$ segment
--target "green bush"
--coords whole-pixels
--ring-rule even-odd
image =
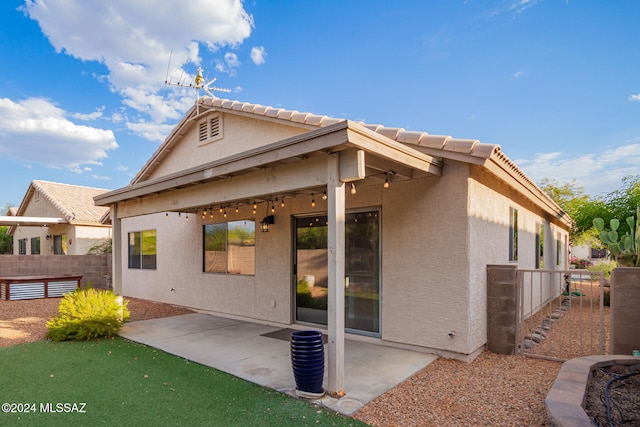
[[[609,279],[611,273],[617,266],[616,261],[605,261],[599,262],[587,267],[588,271],[598,272],[603,271],[605,279]]]
[[[128,302],[110,291],[90,289],[79,289],[64,296],[60,303],[58,316],[47,322],[47,337],[53,341],[77,340],[76,341],[95,339],[102,337],[110,337],[116,335],[122,325],[129,317],[130,313],[127,307]]]

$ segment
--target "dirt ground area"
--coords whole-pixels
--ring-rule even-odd
[[[0,300],[0,347],[5,347],[17,344],[45,339],[46,329],[46,322],[58,314],[58,308],[61,298],[47,298],[43,299],[20,300],[12,301]],[[128,306],[131,313],[130,321],[143,320],[192,313],[193,311],[183,307],[130,298],[125,298],[129,301]]]

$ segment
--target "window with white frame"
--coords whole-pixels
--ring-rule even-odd
[[[221,114],[217,114],[215,115],[210,115],[205,118],[198,123],[198,143],[204,144],[216,141],[222,139],[223,135],[223,123]]]
[[[559,232],[557,232],[556,243],[556,265],[559,266],[562,264],[563,257],[562,255],[563,251],[562,240],[562,234]]]
[[[255,275],[255,220],[242,220],[203,225],[203,272],[244,275]]]
[[[536,247],[535,268],[538,269],[544,269],[544,225],[541,223],[536,223],[536,228],[535,243]]]
[[[129,248],[128,253],[128,267],[131,269],[147,269],[156,270],[156,229],[153,230],[146,230],[128,233]]]
[[[516,208],[510,207],[509,211],[510,215],[509,236],[509,261],[513,262],[518,260],[518,211]]]

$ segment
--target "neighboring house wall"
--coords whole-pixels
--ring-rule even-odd
[[[85,255],[94,244],[103,239],[111,237],[111,225],[99,225],[96,221],[93,225],[71,224],[61,224],[37,226],[17,226],[13,234],[14,254],[19,254],[19,240],[28,239],[27,246],[27,255],[35,254],[31,252],[31,239],[40,238],[40,255],[54,255],[54,236],[64,236],[66,255]],[[26,205],[22,207],[21,216],[32,217],[62,218],[63,216],[59,208],[54,205],[49,199],[36,190],[31,197],[25,200]],[[65,185],[52,183],[46,183],[46,185]],[[84,191],[83,187],[78,187]]]
[[[19,240],[24,239],[28,239],[27,248],[27,255],[32,255],[30,241],[34,238],[40,238],[40,255],[54,255],[54,236],[65,236],[66,248],[66,255],[85,255],[91,247],[99,241],[111,237],[111,227],[107,226],[99,227],[89,226],[69,225],[65,224],[52,226],[30,227],[19,226],[14,233],[13,241],[14,247],[14,254],[19,254]],[[50,236],[49,240],[46,236]]]
[[[75,252],[74,254],[78,255],[87,254],[90,249],[98,242],[107,239],[111,239],[111,227],[101,227],[79,226],[74,226],[74,233],[75,235],[72,242]]]

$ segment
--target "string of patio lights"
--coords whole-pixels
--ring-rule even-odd
[[[268,231],[268,226],[274,223],[273,215],[276,210],[275,206],[279,201],[281,209],[285,207],[285,195],[280,197],[276,194],[274,199],[268,196],[267,200],[259,202],[254,198],[251,204],[253,216],[257,213],[258,203],[266,203],[267,210],[270,208],[271,215],[266,215],[260,223],[261,231]],[[241,203],[237,203],[230,205],[221,204],[218,210],[221,215],[222,213],[223,218],[227,218],[227,208],[231,209],[233,205],[236,214],[240,212],[240,207],[249,204]],[[385,189],[390,187],[391,177],[397,173],[393,169],[379,174],[371,175],[371,177],[385,175],[385,180],[381,187]],[[214,219],[214,208],[211,206],[202,209],[201,217],[203,220],[207,218]],[[351,182],[349,186],[350,188],[350,194],[354,195],[358,193],[355,183]],[[311,206],[316,207],[315,193],[311,193]],[[327,201],[327,193],[326,190],[322,192],[321,199]],[[189,213],[185,211],[185,220],[189,221]],[[169,212],[165,212],[165,217],[169,218]],[[182,217],[182,212],[178,211],[178,216]]]

